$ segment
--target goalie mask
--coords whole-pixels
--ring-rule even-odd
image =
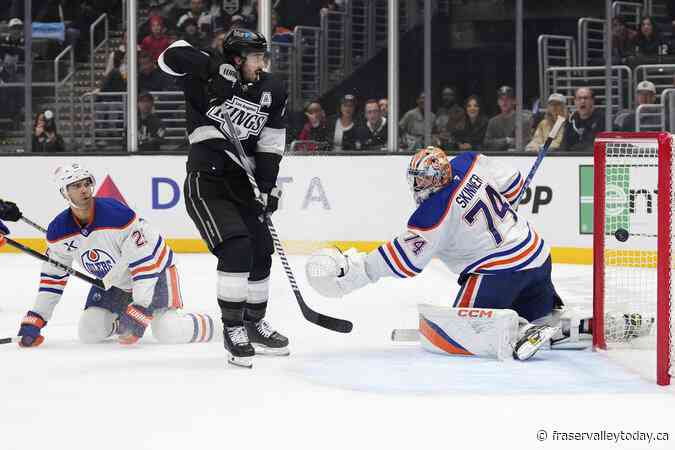
[[[58,187],[61,194],[64,198],[72,207],[80,208],[74,204],[67,191],[68,186],[74,183],[87,179],[91,179],[91,184],[90,188],[93,193],[96,182],[95,178],[88,170],[77,163],[75,163],[65,166],[61,166],[56,169],[54,173],[54,181]]]
[[[419,205],[431,195],[446,186],[452,180],[452,171],[449,160],[443,150],[432,146],[426,148],[418,151],[413,157],[409,165],[407,172],[407,179],[415,202]]]

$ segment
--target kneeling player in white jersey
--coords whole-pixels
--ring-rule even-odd
[[[408,179],[417,207],[408,222],[405,232],[370,253],[341,253],[334,249],[325,249],[309,258],[307,268],[310,284],[321,294],[328,297],[339,297],[385,277],[409,278],[418,275],[433,257],[437,257],[459,276],[460,290],[452,306],[462,308],[513,309],[523,320],[513,354],[519,359],[526,359],[532,356],[542,344],[559,332],[559,328],[544,324],[536,325],[529,323],[550,315],[555,307],[563,305],[552,284],[550,249],[531,224],[511,208],[523,186],[523,178],[519,172],[500,165],[484,155],[470,152],[463,153],[449,160],[441,149],[429,147],[414,154],[408,170]],[[336,272],[316,270],[317,266],[330,267],[332,263]]]
[[[121,344],[135,344],[143,335],[149,324],[155,338],[162,343],[209,342],[217,330],[209,314],[185,314],[181,312],[182,302],[177,271],[173,261],[173,253],[160,234],[128,207],[114,199],[93,197],[95,177],[78,163],[56,169],[55,180],[61,193],[71,207],[61,213],[48,225],[48,256],[68,266],[76,259],[87,272],[99,279],[114,274],[113,287],[105,291],[93,286],[87,297],[85,307],[79,322],[79,339],[86,343],[98,343],[116,334]],[[41,331],[50,319],[68,281],[70,274],[46,262],[42,266],[38,295],[34,306],[24,317],[18,334],[21,338],[19,344],[24,347],[39,346],[44,340]]]

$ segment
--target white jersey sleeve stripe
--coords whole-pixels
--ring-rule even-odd
[[[395,265],[398,271],[406,277],[413,277],[418,274],[408,269],[402,262],[400,257],[396,250],[392,244],[392,242],[389,242],[385,245],[386,249],[386,253],[390,258],[390,259]]]
[[[392,273],[396,276],[400,278],[406,278],[406,276],[405,276],[395,269],[394,265],[388,257],[386,253],[383,249],[383,246],[379,246],[381,247],[378,247],[378,251],[381,256],[385,262],[391,272]]]
[[[479,266],[475,271],[480,271],[507,265],[517,264],[527,259],[536,249],[539,245],[541,240],[538,234],[535,231],[534,235],[534,239],[531,238],[531,234],[527,236],[531,239],[525,242],[526,248],[516,255],[507,255],[494,259]]]

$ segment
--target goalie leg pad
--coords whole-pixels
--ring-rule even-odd
[[[469,355],[484,356],[502,359],[510,358],[513,351],[512,344],[518,336],[518,316],[513,310],[504,310],[476,308],[457,308],[420,304],[418,308],[419,313],[420,341],[423,348],[431,352],[455,355]]]
[[[118,315],[104,308],[98,307],[91,307],[84,310],[80,317],[78,325],[78,336],[81,341],[86,344],[92,344],[101,342],[110,337],[117,331],[117,321]]]

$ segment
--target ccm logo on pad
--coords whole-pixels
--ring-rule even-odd
[[[493,311],[486,310],[472,309],[459,309],[457,313],[459,317],[481,318],[486,317],[491,319],[493,315]]]

